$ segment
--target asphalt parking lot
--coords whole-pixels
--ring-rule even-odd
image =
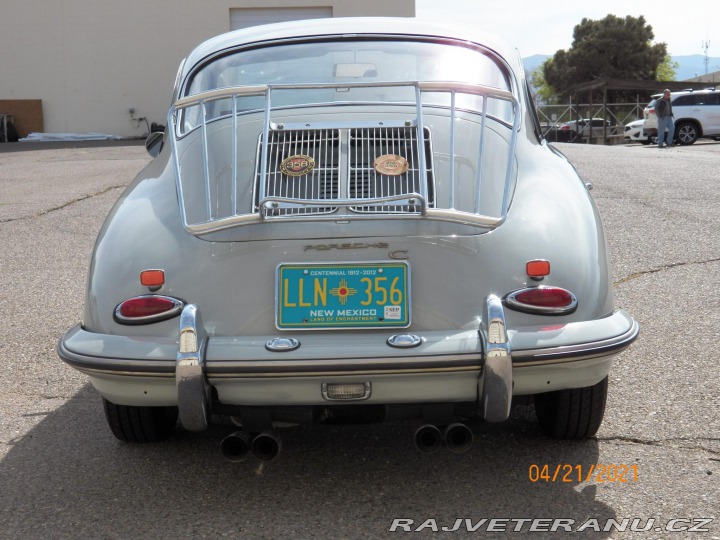
[[[58,360],[54,346],[62,333],[81,319],[85,278],[93,242],[104,217],[125,186],[149,159],[141,142],[79,145],[0,145],[0,322],[0,538],[389,538],[415,536],[401,529],[389,531],[399,518],[420,536],[473,537],[464,520],[459,530],[450,532],[457,520],[505,519],[506,531],[482,537],[509,538],[516,519],[563,519],[589,524],[575,536],[594,539],[697,538],[720,539],[720,295],[717,290],[720,273],[720,142],[702,141],[692,146],[667,149],[638,145],[598,146],[557,144],[589,183],[603,219],[613,262],[616,305],[629,311],[641,324],[641,338],[614,365],[605,420],[596,439],[575,443],[557,442],[542,437],[527,407],[519,407],[508,422],[495,426],[472,424],[476,439],[470,452],[421,454],[412,445],[413,424],[300,427],[283,429],[283,451],[274,462],[227,463],[217,451],[222,429],[195,434],[180,431],[169,442],[141,447],[118,442],[106,427],[100,399],[83,376]],[[600,465],[634,471],[622,481],[611,475],[566,481],[533,479],[531,472],[546,465],[585,471]],[[626,532],[597,530],[610,519],[627,523]],[[524,536],[528,538],[563,537],[546,526]]]

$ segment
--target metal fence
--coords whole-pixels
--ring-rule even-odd
[[[577,121],[583,119],[601,118],[609,123],[607,132],[599,132],[591,129],[589,137],[577,137],[577,142],[589,142],[593,139],[603,138],[607,141],[608,137],[619,137],[623,132],[624,126],[633,121],[643,118],[643,109],[647,103],[638,101],[634,103],[592,104],[577,104],[573,103],[554,105],[538,105],[537,110],[543,130],[543,134],[550,140],[556,141],[561,140],[558,129],[562,123]]]

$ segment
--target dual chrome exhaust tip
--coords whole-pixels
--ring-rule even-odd
[[[417,449],[426,453],[431,453],[436,451],[444,444],[451,452],[458,453],[462,453],[469,450],[473,441],[473,434],[469,427],[461,423],[454,423],[449,425],[442,430],[437,426],[430,424],[423,425],[415,431],[414,441]]]
[[[272,432],[263,432],[254,436],[245,431],[239,430],[228,435],[221,441],[220,448],[221,452],[225,458],[232,462],[241,462],[251,455],[262,461],[271,461],[277,457],[281,448],[281,441]],[[437,425],[427,424],[419,427],[414,434],[414,440],[416,448],[425,453],[431,453],[440,449],[444,445],[453,453],[462,453],[469,450],[473,441],[473,434],[469,427],[461,423],[454,423],[447,426],[442,430]]]
[[[281,447],[281,440],[269,432],[263,432],[255,436],[250,435],[247,431],[236,431],[225,437],[221,442],[220,447],[221,452],[226,459],[233,462],[241,462],[250,454],[263,461],[270,461],[276,458],[280,451]]]

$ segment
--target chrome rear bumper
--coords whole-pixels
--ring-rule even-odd
[[[268,343],[278,336],[230,337],[207,337],[197,307],[188,304],[181,315],[179,338],[141,338],[94,334],[76,325],[59,340],[58,353],[62,360],[89,376],[96,389],[108,400],[121,405],[178,405],[182,424],[189,430],[204,430],[211,407],[211,387],[221,403],[258,406],[331,405],[322,391],[323,384],[369,384],[370,391],[362,399],[364,403],[388,404],[393,403],[477,402],[487,421],[502,421],[508,417],[512,396],[594,385],[606,376],[615,357],[636,339],[640,326],[622,309],[599,320],[544,327],[506,328],[502,303],[494,296],[489,296],[479,329],[456,332],[422,332],[419,343],[408,348],[389,346],[385,333],[303,335],[298,346],[280,352],[269,350]]]

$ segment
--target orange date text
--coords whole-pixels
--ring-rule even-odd
[[[584,482],[607,483],[633,483],[639,480],[638,464],[591,464],[587,465],[577,464],[531,464],[528,473],[529,480],[534,483],[579,483]]]

